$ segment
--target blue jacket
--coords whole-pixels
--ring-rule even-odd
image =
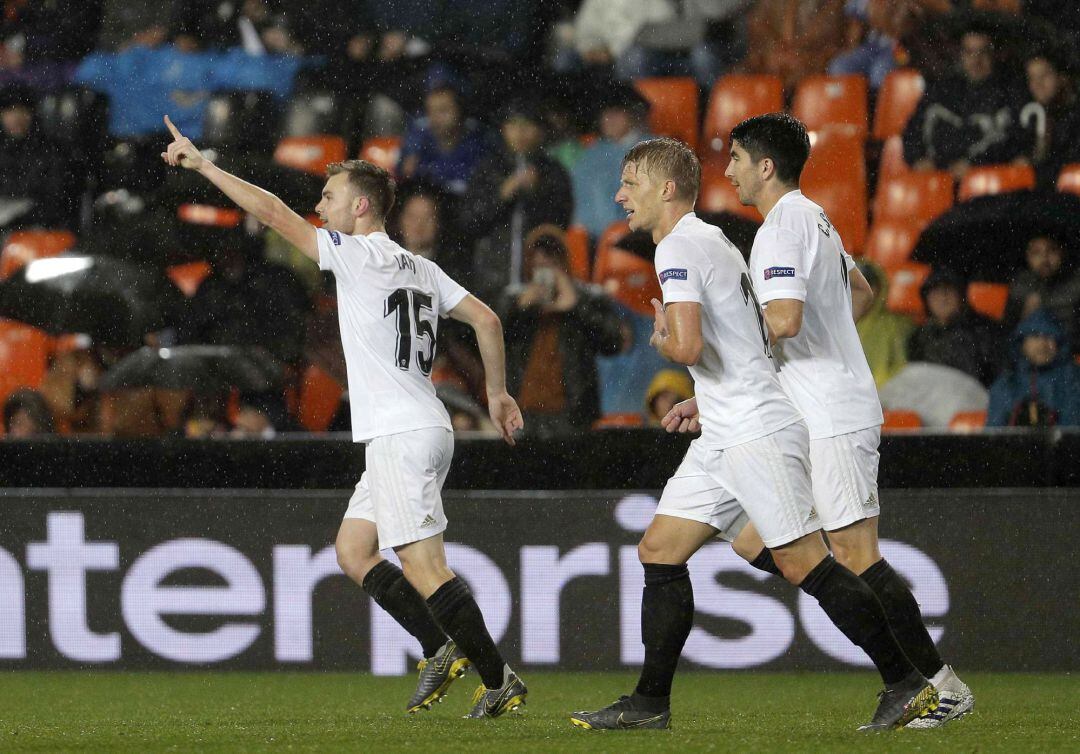
[[[1080,426],[1080,366],[1075,365],[1062,325],[1050,314],[1040,308],[1018,325],[1012,340],[1014,365],[994,382],[990,390],[987,426],[1007,426],[1027,423],[1017,416],[1018,412],[1032,401],[1037,401],[1057,414],[1054,424],[1058,426]],[[1035,334],[1044,334],[1054,338],[1058,346],[1057,356],[1053,362],[1042,368],[1034,367],[1022,353],[1021,346],[1024,337]]]
[[[196,140],[202,136],[203,120],[209,92],[225,90],[264,90],[284,100],[291,94],[294,76],[304,61],[300,58],[287,56],[252,56],[237,48],[221,52],[183,52],[172,46],[151,47],[135,46],[118,53],[97,52],[85,58],[75,72],[74,81],[109,96],[109,134],[123,139],[165,132],[162,116],[167,114],[184,134]]]

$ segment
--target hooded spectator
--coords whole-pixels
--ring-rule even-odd
[[[1023,320],[1015,331],[1012,350],[1013,366],[998,378],[991,387],[987,426],[1080,426],[1080,368],[1073,362],[1063,328],[1049,312],[1039,309]]]
[[[920,361],[940,364],[958,369],[976,378],[984,385],[989,385],[997,374],[999,364],[1000,328],[996,322],[975,312],[966,303],[966,282],[949,269],[934,269],[920,290],[928,316],[926,323],[917,328],[911,336],[908,347],[908,359],[911,363]]]
[[[686,372],[673,369],[666,369],[659,372],[653,377],[645,396],[645,410],[648,426],[659,426],[662,419],[675,404],[693,397],[694,393],[693,383],[689,376]]]
[[[916,326],[908,317],[888,311],[886,304],[888,293],[888,284],[886,276],[878,266],[868,261],[861,261],[857,264],[875,293],[870,308],[856,324],[861,342],[876,383],[879,389],[901,370],[908,362],[908,341]]]
[[[3,422],[4,432],[7,437],[17,439],[31,438],[54,433],[54,419],[43,396],[34,389],[22,388],[12,393],[3,404]]]

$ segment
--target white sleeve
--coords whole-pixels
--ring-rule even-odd
[[[775,299],[792,299],[805,302],[811,262],[808,245],[798,234],[786,228],[771,226],[759,230],[754,242],[750,262],[753,286],[760,302],[764,304]]]
[[[662,241],[657,248],[655,258],[655,268],[663,295],[664,305],[679,302],[689,302],[702,303],[704,294],[704,282],[708,271],[701,268],[702,258],[691,245]]]
[[[433,278],[437,288],[439,304],[439,315],[445,318],[453,308],[457,306],[469,293],[469,292],[441,269],[438,264],[417,256],[417,260],[424,264],[429,265],[433,273]]]
[[[335,231],[316,228],[319,257],[319,269],[334,273],[336,279],[347,285],[359,279],[363,269],[369,259],[370,253],[367,240],[364,236],[351,236]]]

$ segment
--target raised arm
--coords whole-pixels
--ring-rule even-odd
[[[469,325],[475,332],[485,372],[485,379],[489,413],[493,422],[498,428],[504,440],[511,445],[515,444],[513,433],[524,426],[520,410],[514,399],[506,392],[505,353],[502,324],[498,316],[485,304],[470,293],[448,313],[451,317]]]
[[[165,116],[164,121],[174,139],[160,156],[171,166],[178,166],[199,172],[241,208],[275,230],[310,258],[318,262],[318,251],[316,229],[275,195],[223,170],[204,157],[191,141]]]

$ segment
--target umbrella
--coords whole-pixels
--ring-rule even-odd
[[[112,345],[138,344],[146,333],[161,328],[164,323],[162,300],[167,296],[163,277],[126,262],[109,257],[69,253],[32,261],[11,278],[0,283],[0,315],[27,323],[54,334],[75,332],[88,334],[97,342]]]
[[[922,232],[913,254],[913,260],[933,265],[949,267],[965,278],[995,282],[1008,282],[1025,263],[1024,250],[1029,240],[1040,235],[1051,236],[1068,249],[1074,246],[1074,239],[1080,238],[1080,198],[1071,194],[1023,191],[1004,194],[978,197],[958,205],[936,219]]]
[[[194,389],[205,393],[236,388],[245,392],[265,392],[281,388],[283,372],[281,366],[261,348],[242,346],[182,345],[169,348],[143,347],[120,360],[102,378],[102,390],[109,390],[142,387],[158,387],[172,389]]]

